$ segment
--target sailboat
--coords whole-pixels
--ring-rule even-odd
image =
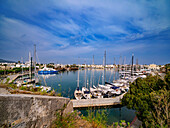
[[[82,87],[82,92],[85,99],[90,99],[92,96],[88,88],[84,87]],[[88,81],[87,84],[88,86]]]
[[[88,78],[87,80],[87,84],[86,81],[86,64],[85,66],[85,74],[84,78],[85,82],[85,86],[83,87],[82,88],[83,97],[86,99],[90,99],[91,98],[91,94],[88,88]],[[87,85],[87,86],[86,87],[86,85]]]
[[[93,97],[96,98],[103,98],[103,92],[101,88],[97,87],[94,85],[94,80],[93,82],[93,87],[90,87],[90,91]],[[92,72],[93,74],[93,81],[94,79],[94,72]],[[100,75],[99,77],[99,82],[100,80]],[[93,70],[92,69],[92,71],[93,71]],[[98,84],[99,84],[99,83],[98,82]]]
[[[98,84],[100,85],[98,85],[100,89],[101,88],[105,96],[106,97],[110,97],[114,95],[120,95],[121,93],[120,89],[114,86],[108,82],[106,82],[106,50],[104,54],[103,64],[104,68],[103,73],[102,85]]]
[[[78,100],[82,99],[83,95],[82,91],[79,89],[79,71],[78,69],[78,74],[77,87],[75,91],[74,90],[74,95],[77,100]]]

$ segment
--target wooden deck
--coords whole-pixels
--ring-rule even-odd
[[[106,98],[92,99],[87,99],[75,100],[71,100],[73,103],[73,108],[90,107],[94,107],[98,106],[96,107],[103,106],[108,106],[117,105],[121,103],[121,98],[122,100],[123,96],[125,93],[121,95],[113,98]]]

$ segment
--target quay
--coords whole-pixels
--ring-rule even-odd
[[[6,78],[5,78],[3,82],[4,84],[7,80],[8,77],[10,79],[8,83],[11,83],[19,77],[26,75],[29,75],[29,72],[26,72],[22,74],[18,74],[10,75]],[[34,74],[34,73],[35,72],[31,73]]]
[[[121,104],[121,99],[124,97],[122,96],[126,93],[124,93],[121,95],[116,97],[110,98],[104,98],[92,99],[88,99],[74,100],[76,99],[72,100],[71,100],[73,104],[73,108],[77,108],[90,107],[95,107],[106,106],[110,106],[117,105]]]

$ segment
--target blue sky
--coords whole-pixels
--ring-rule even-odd
[[[112,65],[114,61],[113,57],[117,58],[115,59],[117,64],[121,55],[122,58],[126,57],[126,63],[130,64],[132,52],[135,56],[135,61],[137,58],[140,64],[152,64],[150,63],[163,64],[170,63],[170,1],[168,0],[112,0],[36,0],[0,0],[0,58],[10,60],[18,61],[23,56],[24,61],[28,60],[28,54],[30,50],[33,54],[33,45],[37,44],[37,53],[40,63],[46,63],[51,62],[64,64],[69,63],[78,63],[78,57],[80,57],[80,63],[92,63],[92,56],[94,55],[96,65],[97,64],[102,64],[104,52],[106,49],[107,55],[107,63]]]

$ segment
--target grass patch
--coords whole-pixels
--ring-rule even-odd
[[[11,78],[7,78],[5,84],[8,84],[10,79]]]
[[[66,115],[62,115],[61,112],[62,111],[60,111],[56,113],[56,119],[53,124],[52,127],[53,128],[81,128],[79,127],[86,128],[92,128],[91,122],[90,124],[87,120],[81,118],[79,115],[80,113],[76,111],[73,112]]]
[[[87,117],[83,116],[81,117],[91,123],[93,128],[105,128],[110,126],[107,126],[107,114],[106,110],[102,110],[98,109],[100,110],[95,110],[91,108],[87,110],[88,113]]]
[[[8,84],[7,88],[8,87],[10,87],[14,89],[17,89],[17,86],[14,84]]]

